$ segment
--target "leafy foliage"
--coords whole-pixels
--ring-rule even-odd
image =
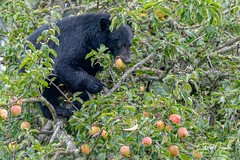
[[[151,53],[155,55],[148,61],[138,66],[124,79],[113,93],[109,94],[103,92],[97,95],[92,95],[92,100],[85,102],[84,106],[72,116],[66,124],[67,129],[77,147],[77,152],[55,156],[66,147],[58,140],[49,143],[48,139],[40,140],[40,131],[46,121],[41,115],[36,107],[36,103],[29,103],[32,99],[39,96],[39,91],[48,86],[46,79],[52,70],[52,62],[50,55],[56,56],[56,52],[48,47],[47,42],[51,40],[58,44],[58,40],[54,34],[61,33],[54,22],[68,11],[63,6],[45,5],[43,1],[34,10],[32,1],[11,1],[1,2],[0,11],[0,24],[1,55],[4,59],[2,64],[6,66],[6,70],[0,72],[0,106],[8,111],[9,115],[5,121],[0,118],[0,158],[5,159],[60,159],[64,157],[70,159],[74,158],[101,159],[124,159],[128,158],[120,155],[119,150],[122,145],[130,145],[131,155],[130,159],[171,159],[167,148],[173,144],[178,146],[180,150],[179,159],[193,159],[192,151],[203,152],[203,159],[239,159],[240,151],[239,115],[240,103],[240,74],[239,37],[240,30],[239,24],[240,10],[238,1],[215,0],[206,0],[194,1],[190,0],[180,1],[155,0],[147,1],[143,0],[127,1],[98,0],[96,6],[95,1],[90,0],[78,2],[74,7],[85,6],[77,12],[102,12],[109,11],[112,15],[112,27],[131,22],[134,33],[134,40],[132,48],[132,63],[128,65],[128,71]],[[115,86],[124,72],[117,70],[111,57],[104,54],[106,48],[102,45],[98,51],[92,51],[88,56],[92,58],[97,58],[99,63],[106,69],[98,75],[109,89]],[[36,50],[33,45],[25,40],[36,28],[46,23],[50,26],[48,30],[43,32],[39,39],[43,44],[41,50]],[[23,99],[22,112],[20,116],[14,117],[9,111],[12,104],[10,100],[13,95]],[[98,126],[103,130],[107,131],[108,135],[106,139],[97,134],[93,136],[88,135],[92,126]],[[189,133],[188,139],[180,140],[176,134],[179,127],[186,127]],[[172,127],[172,131],[158,130],[154,123],[159,120]],[[181,118],[181,123],[177,125],[171,123],[168,117],[172,114],[179,114]],[[93,149],[89,155],[82,154],[79,150],[82,144],[88,144]],[[25,131],[20,130],[20,123],[27,120],[31,123],[32,129]],[[142,145],[142,139],[147,136],[152,137],[153,143],[149,148]],[[15,152],[10,152],[7,145],[13,141],[19,144],[19,149]],[[26,72],[18,75],[18,68],[25,65]],[[68,99],[78,99],[78,93]]]

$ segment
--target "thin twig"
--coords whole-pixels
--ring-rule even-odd
[[[189,45],[192,44],[198,40],[204,37],[206,34],[204,34],[200,36],[191,42]]]
[[[25,95],[23,94],[21,95],[14,100],[10,103],[6,105],[3,106],[11,106],[15,104],[21,99],[23,99],[21,98]]]
[[[133,66],[131,69],[127,70],[119,80],[114,86],[107,94],[107,96],[110,96],[122,83],[125,78],[134,71],[140,66],[156,55],[156,53],[151,53],[153,54],[150,54],[145,58],[141,61]]]
[[[93,151],[94,149],[97,145],[97,143],[99,139],[101,136],[103,130],[100,131],[102,132],[99,132],[97,137],[94,143],[91,151],[87,157],[86,159],[88,160],[89,159],[90,155]]]
[[[175,21],[173,21],[173,25],[175,26],[179,29],[185,29],[183,30],[190,29],[194,29],[202,27],[200,25],[190,26],[182,26]]]
[[[145,71],[150,70],[154,72],[154,73],[158,75],[159,73],[161,75],[165,73],[165,71],[158,69],[145,67],[142,67],[141,70]]]
[[[69,99],[57,85],[48,78],[46,79],[50,81],[50,85],[51,83],[63,96],[67,101],[69,103],[77,110],[79,110]]]

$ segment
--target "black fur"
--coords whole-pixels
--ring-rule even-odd
[[[80,97],[85,101],[90,99],[85,91],[93,94],[98,93],[103,89],[104,85],[101,81],[95,78],[96,73],[103,69],[97,64],[92,67],[90,59],[85,59],[85,57],[92,49],[96,50],[102,44],[106,45],[114,56],[119,56],[126,62],[130,62],[130,47],[132,44],[133,33],[129,25],[123,26],[123,25],[118,29],[112,32],[108,29],[111,23],[109,14],[84,14],[84,15],[65,18],[57,22],[57,26],[60,28],[60,35],[57,36],[60,42],[59,46],[49,41],[49,47],[54,49],[57,53],[57,58],[52,57],[54,60],[54,75],[56,75],[56,80],[53,82],[57,84],[64,84],[64,89],[73,93],[79,91],[83,92]],[[50,87],[44,89],[43,95],[54,107],[58,116],[69,117],[72,113],[73,109],[68,109],[60,105],[59,97],[61,96],[60,92],[51,84]],[[47,24],[34,31],[28,38],[29,41],[33,43],[38,50],[42,45],[36,43],[37,38],[41,35],[42,31],[48,29]],[[46,106],[40,104],[40,108],[44,116],[49,119],[52,119],[52,115]],[[79,109],[82,105],[78,102],[73,102]]]

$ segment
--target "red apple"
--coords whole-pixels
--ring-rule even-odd
[[[144,86],[140,86],[139,91],[142,92],[146,89],[145,88]]]
[[[101,134],[101,136],[105,139],[109,138],[108,137],[108,135],[107,131],[103,130]]]
[[[26,130],[31,128],[31,124],[29,122],[25,121],[26,122],[22,122],[20,126],[21,131],[22,130]]]
[[[158,20],[163,20],[161,21],[165,20],[165,16],[166,16],[162,11],[158,10],[156,10],[155,12],[156,16],[160,19]]]
[[[82,153],[87,155],[90,154],[91,150],[90,146],[87,144],[83,144],[81,147],[81,151]]]
[[[192,156],[197,159],[201,159],[203,156],[202,152],[199,152],[195,150],[193,151],[192,152]]]
[[[144,139],[143,137],[142,144],[148,147],[152,144],[152,139],[149,137],[145,137]]]
[[[21,114],[21,106],[17,105],[13,105],[11,108],[11,113],[15,116],[17,116]]]
[[[22,104],[22,99],[19,99],[16,104],[21,106]]]
[[[181,116],[177,114],[171,114],[169,117],[169,118],[173,124],[179,124],[181,120]]]
[[[164,122],[160,120],[155,123],[155,124],[160,131],[163,130],[164,126]]]
[[[119,57],[117,59],[116,57],[115,63],[115,67],[120,70],[122,70],[126,68],[126,66],[122,59]]]
[[[13,103],[21,106],[22,104],[22,99],[17,100],[19,99],[15,96],[14,96],[10,99],[10,103]]]
[[[92,126],[92,127],[89,133],[91,136],[96,134],[96,133],[100,132],[100,128],[96,126]]]
[[[172,126],[171,126],[168,124],[166,124],[164,129],[167,133],[168,132],[172,130]]]
[[[131,155],[130,149],[129,146],[121,146],[120,151],[121,155],[125,156],[126,157],[130,157]]]
[[[179,148],[177,146],[173,145],[172,145],[170,146],[169,146],[168,150],[170,155],[175,157],[176,156],[180,155],[179,154]]]
[[[146,117],[148,116],[148,112],[144,111],[143,112],[143,116]]]
[[[10,100],[10,103],[16,103],[16,102],[18,98],[16,96],[12,96]]]
[[[10,142],[8,145],[8,148],[10,152],[14,153],[18,151],[19,150],[19,146],[16,141],[12,141],[14,142]]]
[[[0,109],[0,117],[3,119],[1,120],[5,120],[8,116],[8,113],[6,109]]]
[[[180,129],[179,127],[177,134],[180,138],[181,140],[182,138],[182,140],[187,138],[188,134],[188,132],[186,128],[185,127],[181,127]]]

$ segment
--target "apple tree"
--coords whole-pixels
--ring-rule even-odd
[[[130,0],[117,1],[113,0],[59,1],[6,0],[0,2],[0,63],[0,158],[5,159],[184,159],[238,159],[240,154],[240,134],[239,129],[240,107],[240,35],[240,8],[240,2],[235,0],[203,0],[197,1],[187,0],[183,1],[177,0]],[[49,54],[57,56],[56,52],[47,45],[49,40],[59,43],[55,35],[61,32],[54,22],[63,17],[82,14],[92,12],[107,12],[111,14],[112,23],[109,29],[130,22],[134,33],[134,38],[132,48],[132,62],[127,65],[114,61],[111,57],[104,54],[107,48],[103,45],[97,50],[89,53],[89,57],[97,58],[104,71],[97,75],[108,88],[97,95],[91,95],[91,100],[85,102],[80,110],[75,112],[73,116],[68,120],[56,116],[52,105],[41,95],[41,91],[49,85],[46,79],[52,71],[53,62]],[[34,30],[44,24],[49,24],[49,29],[43,32],[39,39],[43,46],[38,50],[26,39]],[[42,116],[36,103],[45,103],[54,115],[54,121],[49,121]],[[75,100],[82,102],[78,93],[73,94],[63,93],[62,106]],[[19,74],[18,69],[25,65],[28,69],[26,73]],[[26,46],[31,49],[26,50]]]

